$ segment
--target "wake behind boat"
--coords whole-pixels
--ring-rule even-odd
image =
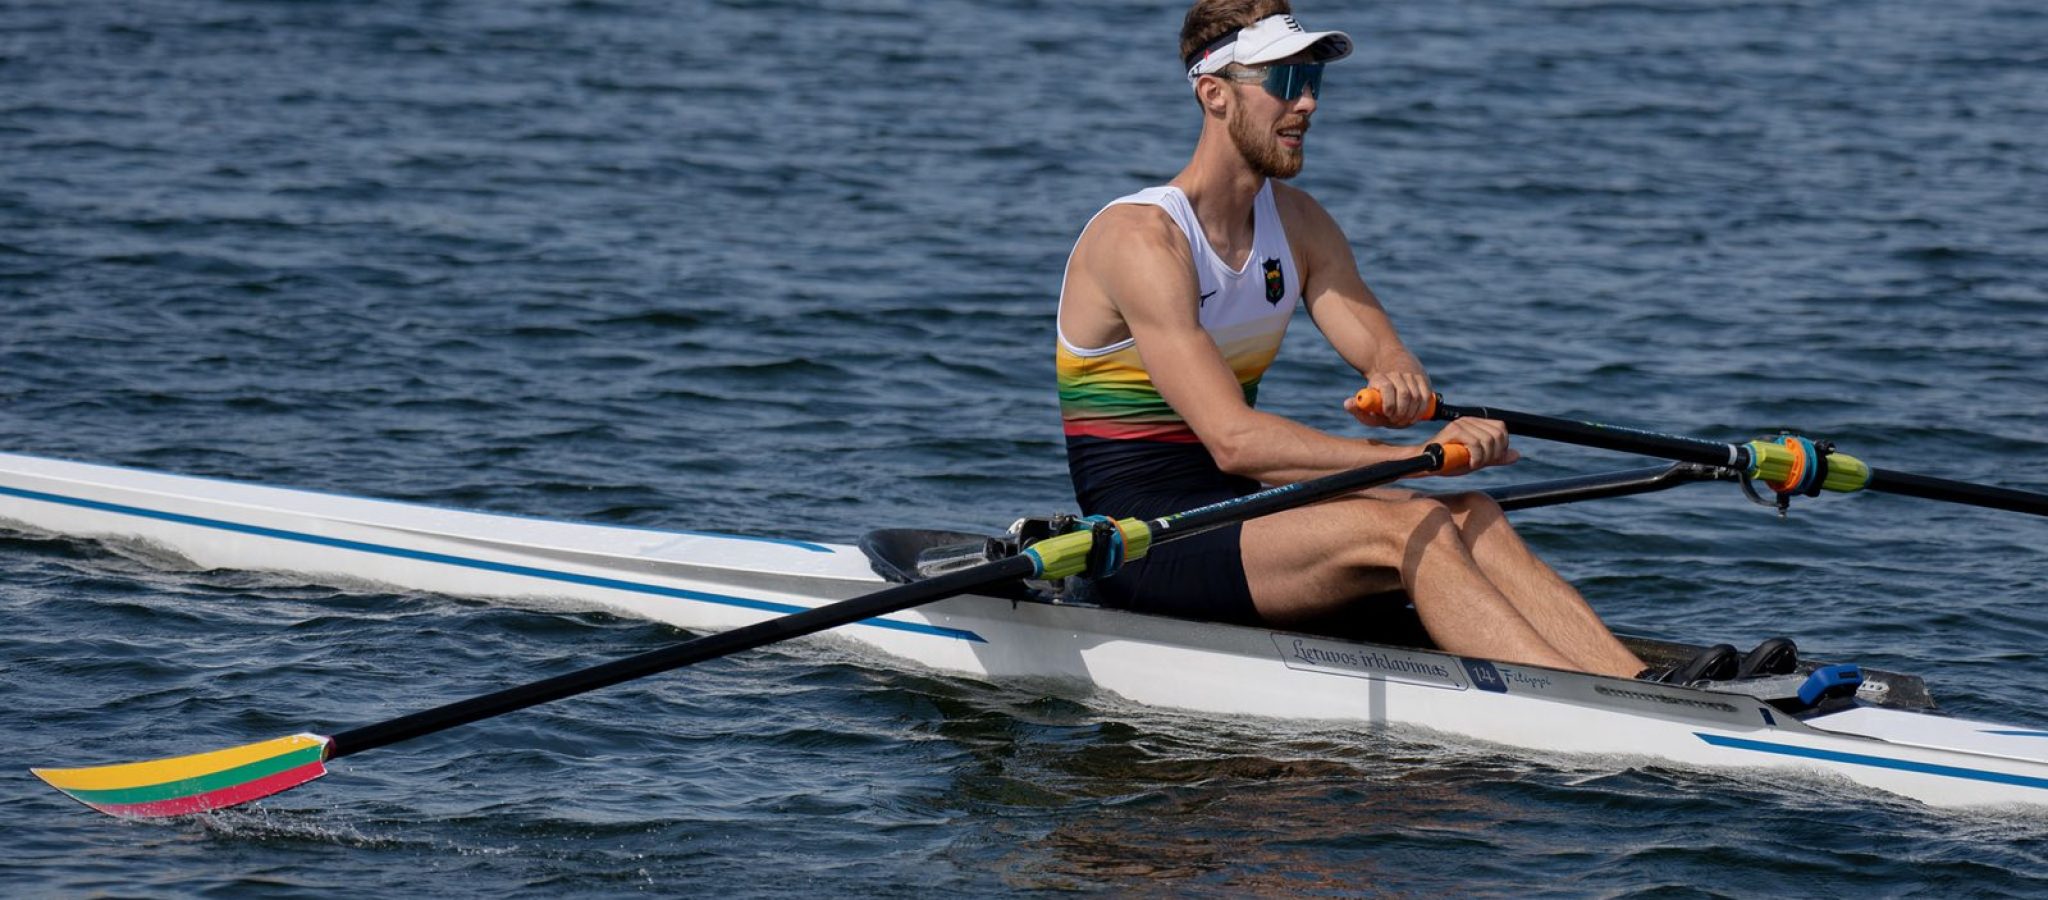
[[[943,589],[962,564],[972,571],[1039,554],[1021,540],[902,530],[871,533],[862,547],[545,521],[0,453],[0,524],[27,531],[150,544],[204,567],[282,572],[301,577],[520,602],[586,604],[696,630],[745,632],[849,609],[839,634],[893,657],[972,676],[1048,678],[1158,706],[1208,713],[1410,726],[1543,753],[1646,757],[1706,768],[1772,767],[1826,773],[1937,805],[2048,805],[2048,732],[1943,716],[1918,678],[1811,661],[1789,676],[1689,686],[1621,679],[1444,654],[1399,622],[1401,606],[1357,629],[1312,633],[1191,621],[1105,608],[1020,585],[1021,576],[1061,574],[1041,565],[952,596]],[[46,781],[92,807],[117,815],[172,815],[243,803],[324,775],[324,760],[603,685],[592,681],[486,708],[469,701],[327,738],[304,734],[203,754],[115,766],[37,770]],[[1685,464],[1506,490],[1500,498],[1509,509],[1660,489],[1693,480],[1731,477],[1727,465]],[[1681,658],[1697,648],[1632,638],[1630,648],[1652,662]],[[922,590],[929,594],[878,617],[849,604]],[[1125,522],[1119,535],[1142,553],[1143,534]],[[733,651],[713,647],[666,668]],[[611,672],[605,685],[647,673]],[[1079,544],[1093,566],[1102,551]]]

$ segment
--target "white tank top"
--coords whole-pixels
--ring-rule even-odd
[[[1187,237],[1198,284],[1198,322],[1215,342],[1243,387],[1247,404],[1255,401],[1258,383],[1279,349],[1302,287],[1268,179],[1256,196],[1253,205],[1254,237],[1250,256],[1231,264],[1217,257],[1187,197],[1175,186],[1151,187],[1109,203],[1156,205],[1166,211]],[[1060,328],[1056,358],[1062,415],[1068,439],[1080,437],[1196,443],[1195,435],[1157,392],[1130,338],[1098,349],[1073,346]]]

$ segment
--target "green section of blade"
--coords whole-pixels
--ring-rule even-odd
[[[67,794],[89,805],[110,806],[143,804],[203,794],[253,781],[301,766],[320,762],[327,746],[323,742],[299,750],[201,776],[131,788],[92,790],[64,790]]]

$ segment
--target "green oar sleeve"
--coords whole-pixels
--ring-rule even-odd
[[[1093,536],[1090,530],[1080,530],[1042,540],[1023,551],[1037,562],[1038,570],[1036,577],[1054,579],[1083,574],[1093,543]],[[1123,538],[1123,557],[1126,562],[1143,557],[1150,548],[1152,535],[1151,529],[1145,522],[1135,518],[1117,520],[1116,525]]]

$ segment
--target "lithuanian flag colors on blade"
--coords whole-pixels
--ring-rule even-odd
[[[177,816],[229,807],[283,791],[324,775],[329,738],[308,732],[247,745],[197,754],[141,762],[86,768],[33,768],[33,773],[55,788],[94,809],[119,817],[144,818]]]

